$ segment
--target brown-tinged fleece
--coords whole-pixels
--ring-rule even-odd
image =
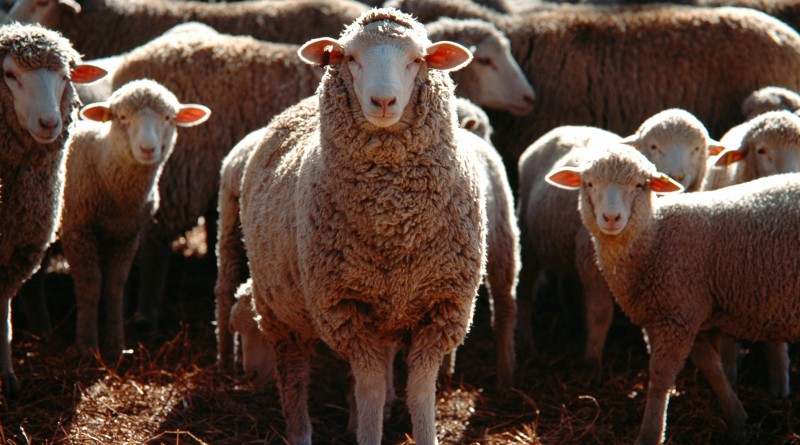
[[[435,378],[443,357],[462,342],[471,322],[475,295],[484,272],[486,233],[485,203],[480,189],[477,160],[456,144],[456,122],[453,84],[446,72],[430,69],[425,59],[416,74],[410,99],[396,123],[383,128],[371,123],[357,99],[347,51],[390,39],[388,44],[411,51],[432,47],[421,24],[391,8],[369,11],[347,29],[339,40],[344,52],[343,64],[327,68],[316,97],[309,98],[274,118],[261,145],[248,160],[242,184],[241,213],[246,250],[252,273],[255,303],[263,328],[275,349],[278,386],[287,423],[287,439],[292,443],[310,443],[311,427],[307,405],[311,351],[319,339],[348,361],[355,378],[359,442],[379,443],[386,388],[385,375],[397,343],[409,338],[407,401],[412,420],[414,439],[419,444],[435,444]]]

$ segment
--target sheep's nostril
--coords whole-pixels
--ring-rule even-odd
[[[531,95],[525,95],[524,94],[523,99],[527,104],[532,105],[535,103],[535,96]]]
[[[58,120],[56,119],[47,119],[41,118],[37,121],[41,127],[46,130],[51,130],[55,129],[58,125]]]
[[[605,222],[619,222],[621,219],[621,214],[611,215],[604,213],[603,212],[602,217]]]
[[[389,98],[375,97],[374,96],[369,99],[374,106],[379,107],[385,111],[389,107],[397,103],[397,97],[393,97]]]

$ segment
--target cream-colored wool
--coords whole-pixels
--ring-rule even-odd
[[[786,110],[794,112],[800,109],[800,94],[794,91],[782,87],[768,86],[755,91],[745,98],[742,104],[742,112],[746,119],[749,120],[759,115],[769,111]]]
[[[5,395],[13,395],[19,389],[11,360],[11,300],[24,284],[38,269],[47,248],[54,240],[61,211],[66,155],[65,145],[78,103],[72,83],[68,81],[60,100],[61,132],[54,141],[44,144],[38,143],[18,120],[11,92],[5,81],[0,81],[0,107],[4,116],[3,149],[0,155],[0,183],[2,187],[2,202],[0,206],[0,219],[4,227],[0,235],[0,344],[0,371]],[[0,27],[0,62],[10,55],[21,68],[28,70],[46,69],[67,74],[80,62],[80,57],[67,40],[55,32],[33,25],[10,24]]]
[[[60,237],[75,285],[77,304],[77,329],[76,342],[83,353],[90,354],[99,347],[98,311],[101,298],[105,301],[107,316],[106,346],[117,355],[124,347],[123,314],[124,289],[140,237],[159,205],[158,181],[165,163],[169,157],[177,139],[176,118],[182,110],[182,105],[171,91],[148,78],[128,83],[115,91],[106,103],[95,109],[107,112],[110,122],[78,121],[70,140]]]
[[[715,331],[753,340],[783,340],[800,338],[800,283],[797,276],[800,260],[796,247],[800,241],[800,209],[796,204],[800,196],[800,174],[777,175],[716,191],[665,196],[655,200],[652,183],[664,180],[654,166],[641,155],[626,148],[612,147],[580,167],[580,210],[582,221],[591,232],[597,253],[597,262],[617,302],[629,318],[646,331],[651,347],[647,402],[638,443],[645,445],[661,443],[666,422],[666,406],[676,376],[689,355],[710,382],[720,402],[728,427],[741,438],[744,432],[746,414],[722,371],[719,354],[713,343]],[[629,199],[630,217],[617,235],[602,232],[597,213],[602,190],[609,185],[622,188]],[[752,273],[754,269],[770,273]]]
[[[490,142],[491,142],[491,134],[493,130],[488,117],[483,109],[466,98],[458,97],[456,99],[457,106],[456,110],[460,127],[470,131]]]
[[[248,35],[262,40],[298,44],[315,37],[335,35],[348,23],[368,9],[366,5],[350,0],[295,0],[287,2],[259,1],[212,3],[195,1],[125,0],[81,0],[81,12],[76,14],[60,7],[52,0],[47,6],[37,5],[38,9],[50,8],[55,10],[41,24],[61,31],[85,57],[92,59],[122,54],[160,35],[173,26],[190,21],[205,23],[220,32],[239,35]],[[28,21],[35,18],[20,7],[22,14],[11,13],[13,20]]]
[[[350,71],[345,65],[328,67],[316,97],[309,98],[276,117],[269,126],[264,141],[247,163],[242,185],[241,212],[245,244],[253,278],[255,306],[262,319],[262,328],[275,348],[278,383],[287,424],[287,438],[292,443],[308,443],[312,434],[307,405],[311,351],[319,338],[350,363],[355,380],[359,442],[379,442],[386,385],[384,378],[395,344],[409,337],[407,398],[416,443],[435,444],[434,402],[436,373],[444,356],[462,342],[470,324],[476,292],[484,272],[486,226],[485,203],[480,190],[477,160],[455,143],[456,120],[453,85],[447,74],[421,64],[409,102],[398,123],[383,128],[372,125],[364,115],[354,93]],[[348,48],[386,39],[391,34],[393,44],[417,52],[431,45],[422,26],[409,16],[387,9],[370,11],[345,30],[340,40],[347,60]]]
[[[164,169],[159,186],[161,202],[153,224],[142,242],[137,263],[140,267],[139,325],[147,330],[157,329],[172,242],[185,231],[195,226],[199,217],[206,215],[206,223],[212,225],[216,220],[216,215],[206,213],[213,209],[218,190],[221,161],[236,143],[250,132],[267,125],[272,117],[298,101],[313,94],[323,73],[322,69],[303,63],[297,56],[298,45],[264,42],[248,37],[213,33],[188,32],[160,37],[130,52],[114,73],[113,86],[117,87],[137,78],[150,78],[166,86],[185,102],[202,103],[215,112],[207,124],[192,130],[180,138]],[[232,305],[234,287],[228,297]],[[216,231],[211,227],[211,240]]]

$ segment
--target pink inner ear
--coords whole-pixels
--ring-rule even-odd
[[[664,176],[664,177],[652,179],[650,183],[652,191],[659,193],[668,193],[679,192],[683,190],[683,187],[679,184],[673,181],[668,177]]]
[[[566,169],[553,172],[547,176],[547,181],[554,184],[566,187],[573,188],[578,188],[581,184],[582,179],[580,175],[577,171]]]
[[[741,160],[745,158],[747,154],[747,151],[733,150],[722,151],[715,163],[715,166],[721,167],[725,167]]]
[[[108,74],[108,72],[102,68],[91,65],[83,64],[85,65],[79,65],[74,68],[70,74],[70,79],[75,83],[90,83],[98,80]]]
[[[81,116],[87,119],[99,122],[105,122],[111,119],[111,113],[109,109],[104,106],[98,105],[88,105],[81,110]]]
[[[179,112],[176,116],[176,121],[182,123],[192,123],[205,118],[208,113],[206,111],[199,108],[185,108]]]

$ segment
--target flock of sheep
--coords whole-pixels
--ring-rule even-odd
[[[436,444],[435,396],[438,373],[453,371],[455,352],[470,328],[479,286],[485,285],[491,300],[499,388],[513,387],[516,354],[533,349],[536,327],[531,325],[534,296],[548,291],[581,293],[588,336],[583,359],[598,370],[616,304],[644,331],[650,352],[649,385],[638,444],[656,444],[664,441],[669,392],[688,357],[712,385],[733,438],[745,441],[746,414],[731,385],[736,379],[741,339],[767,342],[771,395],[789,396],[788,342],[800,337],[800,146],[800,36],[790,26],[762,12],[744,8],[662,5],[642,7],[427,0],[390,0],[380,9],[350,0],[253,1],[227,4],[146,0],[17,0],[0,32],[4,148],[0,157],[0,276],[2,297],[0,363],[3,392],[10,397],[19,390],[11,355],[11,301],[58,241],[70,266],[77,302],[77,345],[82,354],[119,354],[125,346],[122,304],[131,267],[138,267],[141,280],[135,324],[145,332],[157,331],[172,240],[205,216],[217,259],[216,306],[218,368],[236,370],[234,331],[239,333],[242,366],[249,380],[277,384],[290,444],[312,443],[308,399],[313,346],[322,341],[349,364],[353,382],[349,428],[363,445],[381,443],[384,419],[395,401],[393,359],[401,350],[407,361],[407,403],[416,444]],[[106,309],[104,329],[98,327],[100,301]]]

